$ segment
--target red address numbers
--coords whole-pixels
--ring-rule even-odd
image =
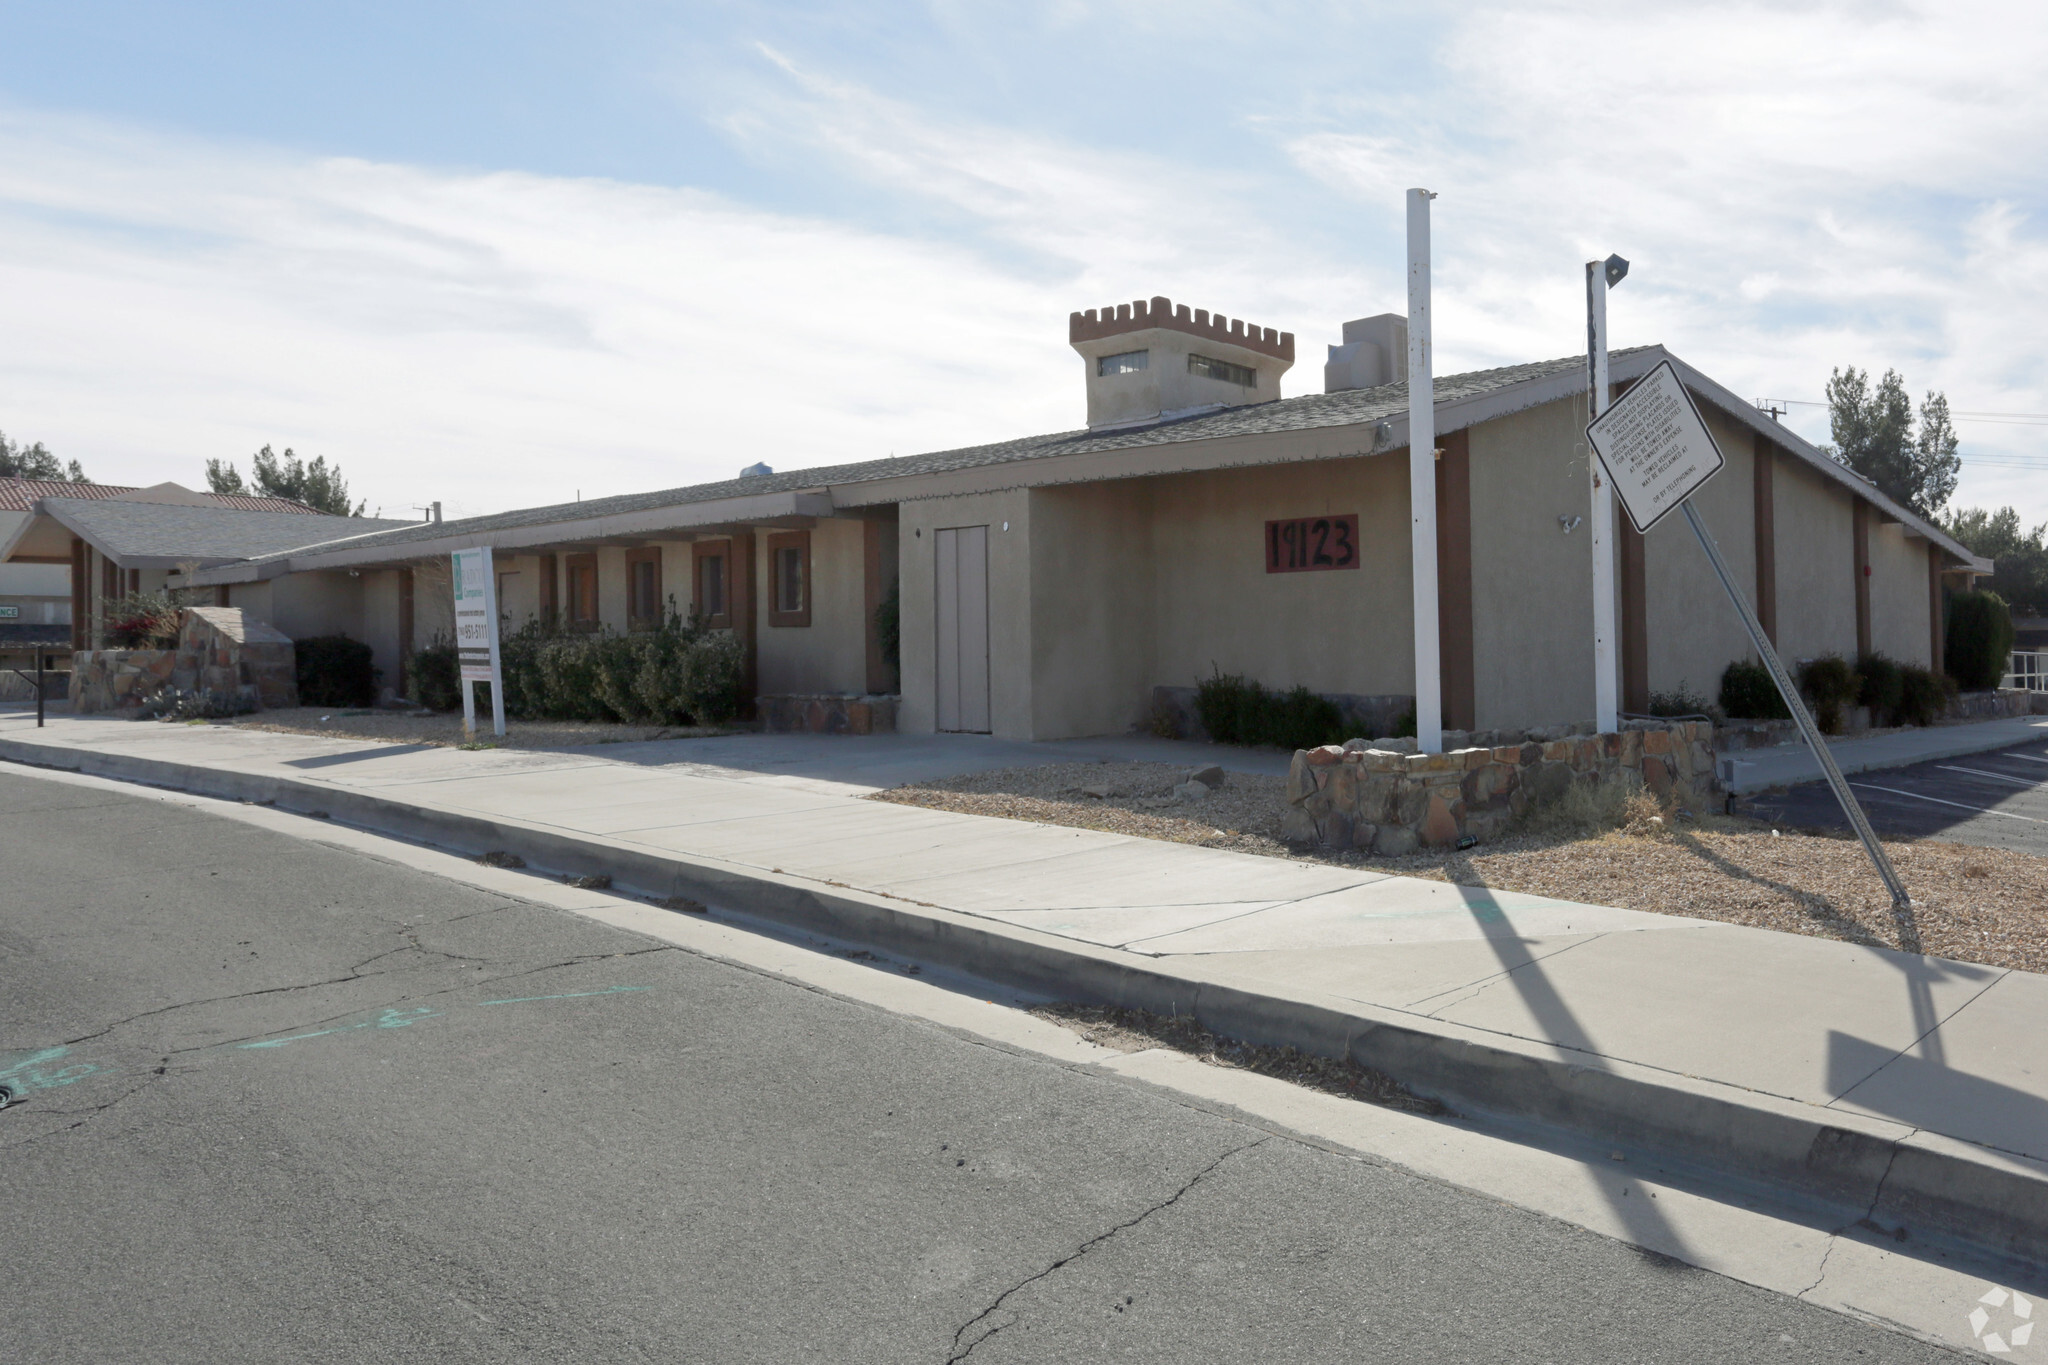
[[[1325,570],[1356,569],[1360,563],[1357,514],[1270,520],[1266,524],[1266,572],[1283,573]]]

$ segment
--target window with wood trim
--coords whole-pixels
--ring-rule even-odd
[[[553,628],[558,624],[559,602],[558,564],[555,554],[539,555],[536,587],[537,591],[536,613],[539,619],[546,627]]]
[[[626,556],[629,628],[635,632],[659,629],[663,619],[661,551],[657,545],[629,550]]]
[[[771,626],[808,627],[811,623],[812,570],[809,531],[772,532],[767,538],[770,577],[769,622]]]
[[[732,629],[732,541],[697,541],[693,546],[693,609],[711,629]]]
[[[568,628],[577,631],[595,631],[600,627],[598,562],[596,554],[585,553],[566,556],[566,569],[568,581]]]

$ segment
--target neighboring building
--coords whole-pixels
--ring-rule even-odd
[[[1190,686],[1218,669],[1277,686],[1405,701],[1413,690],[1404,321],[1390,315],[1349,324],[1325,367],[1326,393],[1279,399],[1295,338],[1156,300],[1072,316],[1069,341],[1083,358],[1089,428],[952,451],[791,472],[377,532],[201,568],[190,577],[290,634],[344,632],[371,643],[388,678],[408,651],[450,629],[447,552],[481,544],[494,548],[507,619],[551,618],[572,629],[650,627],[669,601],[739,635],[758,694],[865,693],[892,689],[874,625],[876,607],[900,584],[902,727],[1044,739],[1123,731],[1147,716],[1155,685]],[[1589,718],[1594,710],[1584,360],[1576,357],[1437,379],[1437,485],[1444,708],[1448,728],[1523,727]],[[1905,663],[1939,664],[1941,585],[1990,571],[1960,544],[1659,346],[1614,355],[1617,391],[1669,357],[1697,398],[1729,463],[1695,500],[1783,653],[1792,658],[1878,649]],[[1679,518],[1639,537],[1616,517],[1623,709],[1645,712],[1651,691],[1713,692],[1725,664],[1750,652],[1738,619]]]
[[[0,563],[0,669],[34,670],[38,652],[50,668],[66,667],[72,647],[72,589],[69,557],[59,563],[36,563],[18,559]],[[4,546],[27,521],[36,501],[45,497],[77,499],[114,499],[146,494],[151,491],[128,486],[0,477],[0,546]],[[313,509],[288,499],[246,495],[195,494],[216,507],[313,515]]]
[[[40,595],[30,598],[45,625],[63,624],[65,649],[88,648],[101,626],[106,602],[126,595],[190,586],[190,572],[203,566],[237,562],[279,551],[412,524],[394,521],[327,516],[288,499],[195,492],[171,482],[137,490],[82,484],[5,480],[27,488],[0,489],[0,498],[25,503],[16,509],[0,501],[0,574],[44,574]]]

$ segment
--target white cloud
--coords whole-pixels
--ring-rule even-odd
[[[1287,143],[1296,165],[1325,183],[1390,210],[1407,184],[1437,188],[1439,343],[1447,363],[1510,360],[1557,350],[1552,340],[1578,315],[1577,265],[1618,249],[1636,268],[1611,307],[1616,344],[1660,340],[1733,387],[1757,396],[1818,397],[1831,365],[1897,366],[1915,389],[1944,388],[1958,409],[2048,411],[2043,344],[2029,323],[2048,309],[2048,237],[2014,204],[2038,197],[2048,138],[2048,97],[2036,75],[2048,53],[2048,13],[2029,7],[1961,3],[1923,9],[1901,5],[1707,6],[1494,5],[1465,10],[1439,45],[1445,83],[1417,96],[1385,95]],[[1967,466],[1959,501],[2014,501],[2048,518],[2048,457],[2039,472]],[[2040,453],[2021,427],[1961,424],[1966,451]],[[1802,432],[1825,436],[1817,411],[1794,409]]]
[[[1894,5],[1599,7],[1527,3],[1460,10],[1428,63],[1388,51],[1370,88],[1302,91],[1297,113],[1275,112],[1273,73],[1249,73],[1255,112],[1220,90],[1202,114],[1276,139],[1271,165],[1216,168],[1147,152],[1140,133],[1087,146],[963,118],[835,77],[820,60],[762,48],[761,73],[720,86],[723,132],[791,177],[834,176],[867,186],[873,227],[762,210],[703,191],[516,173],[454,173],[166,136],[46,114],[0,112],[0,425],[116,479],[197,478],[204,458],[284,443],[340,461],[362,494],[393,509],[436,498],[465,511],[721,478],[755,459],[794,468],[1071,427],[1082,410],[1077,368],[1063,342],[1066,311],[1158,293],[1297,333],[1300,357],[1287,391],[1316,389],[1320,348],[1344,318],[1401,306],[1400,192],[1415,183],[1437,188],[1437,309],[1442,370],[1571,353],[1581,338],[1580,263],[1617,249],[1636,263],[1612,310],[1617,345],[1659,339],[1742,393],[1817,398],[1831,364],[1897,365],[1916,389],[1945,388],[1957,410],[2048,411],[2037,317],[2048,310],[2048,239],[2037,222],[2048,103],[2034,76],[2048,52],[2048,16],[1975,4],[1925,11]],[[1968,469],[1961,500],[2009,501],[2048,519],[2048,480],[2021,467]],[[1965,450],[2035,453],[2028,427],[1963,424]],[[1811,410],[1795,410],[1799,430],[1825,434]]]
[[[172,139],[40,115],[0,118],[0,294],[9,300],[0,340],[0,422],[17,438],[42,440],[104,480],[198,479],[206,456],[243,457],[265,441],[340,461],[358,493],[392,510],[436,498],[466,512],[727,477],[758,458],[783,468],[868,458],[1077,425],[1082,401],[1062,339],[1066,300],[951,247],[751,210],[707,193],[517,174],[453,174]]]

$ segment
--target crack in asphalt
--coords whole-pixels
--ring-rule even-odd
[[[992,1327],[961,1348],[962,1339],[971,1330],[1000,1309],[1007,1300],[1029,1286],[1050,1276],[1086,1255],[1097,1247],[1176,1203],[1224,1162],[1235,1156],[1274,1140],[1267,1136],[1219,1155],[1197,1172],[1169,1197],[1147,1208],[1135,1216],[1089,1239],[1045,1268],[1007,1289],[978,1314],[956,1330],[953,1341],[954,1351],[945,1365],[960,1365],[981,1345],[1015,1323],[1016,1319]]]

